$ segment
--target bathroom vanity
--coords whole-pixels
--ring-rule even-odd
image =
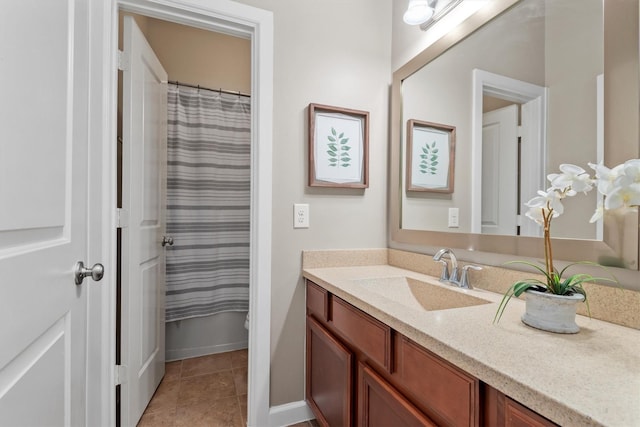
[[[304,268],[307,294],[307,372],[306,397],[321,425],[340,426],[438,425],[465,426],[633,425],[640,421],[640,331],[580,316],[578,322],[583,329],[578,335],[551,334],[527,327],[518,320],[524,306],[521,301],[512,301],[499,324],[491,323],[501,295],[480,289],[464,290],[441,284],[433,277],[388,265],[371,265],[354,267]]]

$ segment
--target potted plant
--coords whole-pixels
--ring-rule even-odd
[[[521,280],[513,284],[507,291],[498,307],[494,321],[499,321],[510,299],[526,293],[526,310],[522,317],[523,323],[536,328],[557,333],[576,333],[580,330],[575,321],[577,303],[583,301],[588,305],[587,295],[583,287],[583,283],[593,283],[598,281],[617,282],[614,277],[595,277],[589,274],[579,273],[564,277],[570,268],[582,264],[600,265],[596,263],[584,261],[570,264],[559,271],[555,268],[551,243],[551,221],[565,211],[561,201],[581,192],[585,194],[596,188],[604,197],[604,203],[597,208],[590,222],[594,222],[601,218],[606,210],[636,209],[640,204],[640,159],[632,159],[611,169],[602,165],[588,164],[595,172],[595,178],[590,177],[582,167],[570,164],[559,165],[561,173],[547,175],[551,185],[547,191],[538,190],[538,195],[525,204],[529,209],[525,215],[542,226],[545,258],[543,266],[526,261],[513,261],[509,263],[525,264],[536,269],[544,276],[543,280],[534,278]]]

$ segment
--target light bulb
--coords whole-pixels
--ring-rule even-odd
[[[403,16],[404,22],[410,25],[418,25],[423,23],[427,21],[433,15],[434,11],[429,5],[427,0],[410,0],[407,10]]]

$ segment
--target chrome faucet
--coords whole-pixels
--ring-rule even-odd
[[[463,266],[461,277],[459,283],[459,287],[469,289],[473,289],[473,288],[470,283],[468,276],[468,271],[469,269],[478,270],[482,270],[482,267],[470,264]]]
[[[443,269],[441,274],[440,281],[447,282],[452,282],[457,284],[458,280],[458,267],[457,260],[451,248],[443,248],[436,253],[433,257],[433,260],[439,262],[443,264]],[[441,259],[444,255],[448,255],[451,262],[451,271],[449,272],[448,266],[446,260]]]
[[[469,269],[477,270],[481,270],[482,268],[478,266],[470,264],[463,266],[460,278],[458,278],[459,272],[457,259],[452,249],[448,248],[443,248],[436,253],[433,257],[434,261],[439,262],[443,264],[440,280],[441,282],[453,284],[459,287],[469,289],[473,289],[469,280]],[[446,260],[442,258],[447,254],[451,262],[451,271]]]

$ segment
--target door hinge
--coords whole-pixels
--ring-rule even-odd
[[[129,55],[126,55],[124,51],[118,50],[117,52],[117,56],[118,70],[124,71],[128,71],[130,63],[129,59]]]
[[[127,366],[125,365],[115,365],[114,376],[114,385],[120,385],[127,382]]]
[[[523,216],[521,215],[516,215],[516,225],[518,226],[522,226],[523,224]]]
[[[523,126],[519,125],[517,127],[517,137],[523,137]]]
[[[128,227],[129,223],[129,215],[128,211],[121,208],[117,208],[116,210],[117,224],[117,228],[124,228]]]

